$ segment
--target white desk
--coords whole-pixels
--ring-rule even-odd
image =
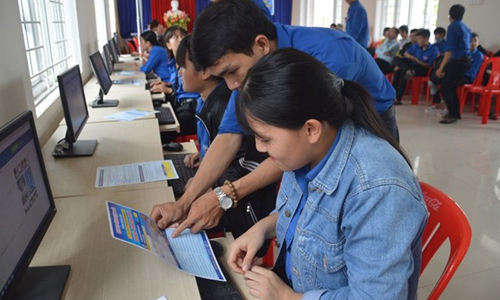
[[[180,133],[180,124],[174,111],[169,101],[168,103],[162,104],[162,107],[167,107],[170,109],[176,123],[172,124],[159,125],[159,128],[160,132],[172,132],[174,131]]]
[[[63,197],[138,189],[145,189],[155,187],[168,186],[166,181],[97,189],[95,187],[96,169],[101,166],[116,165],[149,161],[163,160],[163,156],[158,128],[158,123],[156,119],[152,120],[139,120],[132,122],[111,122],[86,124],[78,139],[82,140],[89,139],[97,139],[98,143],[93,156],[87,157],[60,158],[56,159],[52,157],[52,152],[57,142],[65,136],[66,126],[60,126],[44,146],[42,151],[48,175],[54,197]]]

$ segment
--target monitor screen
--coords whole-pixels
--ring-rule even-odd
[[[108,42],[114,63],[117,63],[119,60],[119,53],[118,48],[115,43],[113,39],[110,39]]]
[[[110,76],[113,72],[113,63],[110,52],[109,45],[110,44],[106,44],[103,46],[103,50],[104,58],[108,71],[108,73]]]
[[[89,116],[87,105],[83,88],[79,66],[75,64],[75,66],[58,76],[58,80],[61,99],[68,131],[66,142],[75,143],[84,126]]]
[[[106,68],[105,67],[104,62],[101,55],[99,51],[98,51],[89,56],[90,60],[94,74],[97,78],[100,86],[103,93],[106,94],[108,93],[111,87],[112,83]]]
[[[0,298],[4,297],[17,283],[21,279],[38,247],[56,211],[55,206],[46,173],[34,123],[32,113],[29,111],[24,113],[0,129],[0,249]]]
[[[113,40],[118,57],[120,56],[121,52],[120,50],[118,37],[116,33],[114,33],[113,37],[112,41]]]

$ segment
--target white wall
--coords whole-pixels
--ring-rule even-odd
[[[449,24],[448,18],[448,12],[450,7],[455,4],[462,4],[465,8],[465,13],[463,21],[472,31],[478,33],[480,37],[480,44],[486,49],[496,53],[500,47],[500,19],[499,15],[500,11],[500,0],[484,0],[482,5],[469,5],[467,0],[440,0],[439,5],[437,25],[447,28]]]
[[[0,1],[0,33],[2,44],[0,55],[0,126],[6,123],[25,110],[35,110],[24,43],[19,10],[17,0]],[[72,20],[78,22],[78,30],[80,41],[80,53],[74,53],[80,56],[82,75],[84,83],[90,78],[92,72],[88,60],[88,56],[97,50],[97,38],[94,5],[94,0],[76,0],[77,12],[77,20]],[[36,119],[36,124],[41,143],[44,144],[53,133],[63,117],[62,108],[58,97],[41,115],[38,109],[40,115]]]

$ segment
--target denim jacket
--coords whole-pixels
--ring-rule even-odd
[[[308,184],[309,192],[306,204],[298,221],[292,245],[291,256],[292,282],[294,291],[305,294],[302,299],[416,299],[421,259],[421,237],[427,218],[427,212],[418,181],[402,156],[387,142],[348,121],[343,124],[339,142],[320,173]],[[302,193],[293,172],[284,172],[274,213],[278,211],[277,232],[277,244],[281,250],[287,229],[301,198]]]

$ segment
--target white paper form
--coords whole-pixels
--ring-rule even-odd
[[[140,118],[156,113],[157,111],[144,110],[140,109],[133,109],[131,110],[125,111],[106,116],[104,118],[112,120],[125,121],[132,121],[136,119]]]
[[[95,186],[97,188],[101,188],[137,184],[141,183],[158,181],[174,179],[178,179],[179,177],[171,160],[160,161],[146,162],[132,164],[98,167],[97,172]]]
[[[189,229],[184,230],[178,238],[170,238],[174,229],[159,230],[153,219],[139,211],[112,202],[106,201],[107,211],[110,227],[112,237],[123,242],[133,245],[156,255],[168,263],[183,271],[195,276],[220,281],[226,281],[226,280],[212,250],[206,233],[202,231],[196,234],[191,234]]]

